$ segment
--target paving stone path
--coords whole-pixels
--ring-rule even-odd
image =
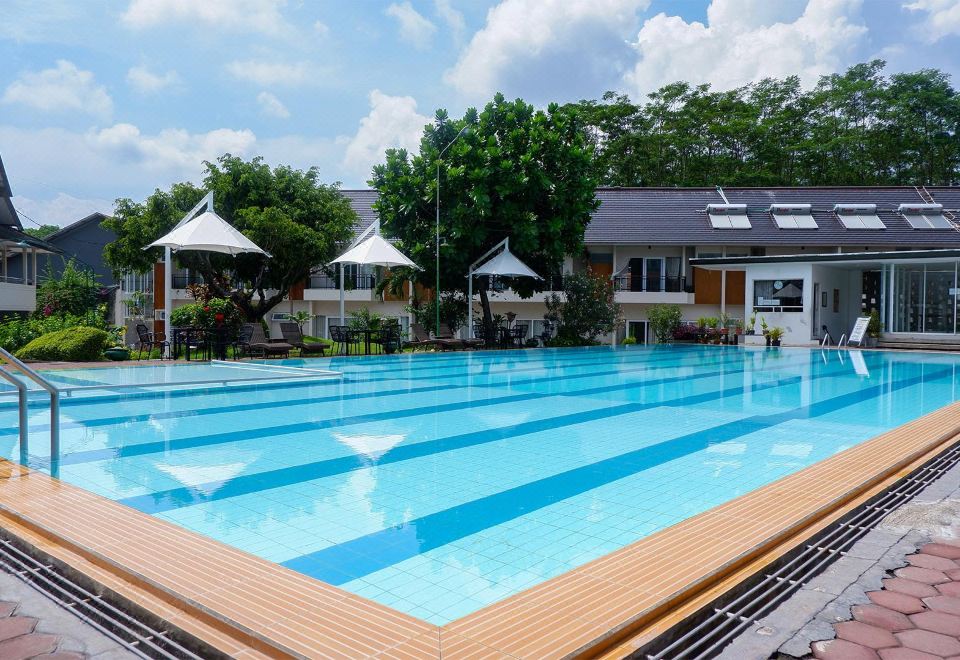
[[[814,642],[811,647],[814,657],[823,660],[933,660],[945,658],[960,660],[960,538],[937,538],[906,558],[909,565],[895,570],[892,577],[883,579],[883,589],[866,592],[871,603],[854,606],[851,611],[854,619],[834,624],[836,639]]]
[[[79,653],[68,651],[58,651],[61,639],[55,635],[36,632],[38,618],[17,615],[18,603],[0,601],[0,658],[7,660],[24,660],[33,658],[47,660],[83,660],[86,656]]]

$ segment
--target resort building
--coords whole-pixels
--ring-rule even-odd
[[[625,318],[624,327],[607,341],[618,342],[631,335],[640,343],[652,341],[645,312],[654,303],[679,304],[685,321],[724,316],[748,324],[752,315],[784,330],[785,344],[818,344],[828,332],[833,342],[849,332],[856,318],[876,309],[883,324],[885,341],[953,341],[958,331],[957,302],[960,249],[960,187],[807,187],[795,188],[598,188],[599,205],[586,231],[584,252],[566,258],[563,272],[591,270],[611,278]],[[339,283],[334,271],[319,266],[313,275],[272,311],[267,320],[274,325],[293,312],[307,310],[312,317],[311,334],[327,337],[329,326],[339,324]],[[345,268],[345,315],[365,307],[399,320],[407,328],[409,294],[398,298],[376,295],[377,268],[355,267]],[[494,314],[513,312],[532,338],[542,331],[546,297],[562,288],[562,276],[543,273],[543,290],[526,300],[492,282],[491,305]],[[375,222],[375,190],[343,190],[359,217],[357,236]],[[201,278],[196,274],[182,269],[174,272],[174,306],[188,300],[186,285]],[[163,281],[156,273],[125,278],[124,291],[153,290],[153,281]]]
[[[23,232],[22,224],[12,202],[12,190],[1,159],[0,162],[0,315],[8,313],[32,313],[36,307],[36,287],[39,270],[38,263],[42,255],[48,255],[57,252],[56,248],[44,241],[35,238]]]

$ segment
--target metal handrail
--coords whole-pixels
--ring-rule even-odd
[[[846,341],[847,345],[849,345],[849,343],[848,338],[845,332],[841,336],[840,340],[837,345],[837,349],[843,346]]]
[[[0,369],[0,376],[12,384],[18,391],[19,434],[20,454],[20,463],[26,465],[28,454],[28,389],[26,385],[23,381],[4,369]]]
[[[826,331],[820,345],[821,347],[828,346],[829,346],[829,341],[831,338],[828,331],[827,333]]]
[[[4,349],[0,347],[0,356],[49,393],[51,414],[50,429],[50,445],[51,467],[58,461],[60,450],[60,390],[41,375]]]

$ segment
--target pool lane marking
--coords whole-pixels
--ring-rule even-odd
[[[653,374],[654,370],[649,368],[647,363],[641,363],[638,367],[626,369],[620,368],[608,371],[561,375],[550,375],[522,380],[509,379],[491,383],[470,383],[456,384],[446,383],[429,386],[388,390],[374,390],[352,394],[336,394],[320,397],[281,400],[229,406],[224,405],[164,412],[156,412],[110,417],[93,418],[86,420],[61,423],[61,429],[90,428],[166,419],[178,419],[204,415],[306,406],[321,403],[335,403],[340,401],[424,393],[475,388],[496,389],[559,381],[566,381],[586,378],[638,373],[649,371]],[[684,367],[720,366],[737,362],[726,358]],[[0,436],[18,434],[17,428],[12,426],[0,428]],[[37,431],[49,430],[49,424],[37,424],[30,427]],[[579,390],[573,390],[570,394],[577,394]],[[536,392],[525,395],[533,397]]]
[[[394,447],[375,462],[378,466],[405,461],[549,430],[555,430],[579,424],[611,418],[655,408],[686,406],[709,402],[744,394],[801,382],[803,377],[795,376],[768,383],[752,385],[749,390],[743,386],[716,390],[655,402],[634,402],[456,435]],[[226,483],[220,481],[181,487],[120,499],[121,503],[151,514],[172,510],[185,506],[245,495],[264,490],[278,488],[370,467],[372,462],[354,454],[234,477]],[[675,377],[675,381],[684,380],[688,377]],[[719,375],[703,374],[704,378]]]
[[[645,381],[636,381],[561,392],[529,392],[485,399],[465,400],[436,405],[383,411],[345,417],[332,418],[198,436],[141,443],[117,447],[65,453],[61,458],[61,466],[185,449],[211,446],[252,439],[258,439],[393,419],[431,415],[437,413],[476,408],[562,396],[584,396],[656,386],[689,380],[689,374]],[[698,374],[702,378],[742,374],[744,368],[732,370],[722,370]],[[35,457],[36,467],[45,465],[45,457]],[[255,410],[261,407],[254,405],[249,410]]]
[[[779,413],[754,416],[726,423],[575,468],[455,506],[282,562],[285,566],[334,585],[341,585],[447,544],[545,507],[703,449],[711,444],[733,440],[747,434],[765,430],[790,420],[816,417],[876,398],[881,394],[920,384],[926,378],[922,375],[888,384],[882,384]],[[943,369],[938,375],[925,377],[939,377],[951,374],[951,369]]]

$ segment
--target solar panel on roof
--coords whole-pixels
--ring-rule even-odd
[[[898,210],[905,218],[912,228],[917,229],[953,229],[954,225],[942,214],[943,208],[942,204],[928,203],[923,204],[900,204]]]
[[[837,215],[841,223],[846,229],[863,230],[881,230],[887,228],[876,214],[876,204],[834,204],[834,211]]]
[[[708,204],[706,210],[712,226],[715,229],[751,229],[752,226],[747,215],[747,209],[746,204]]]
[[[773,217],[779,229],[817,229],[818,226],[811,214],[811,204],[772,204],[769,210]]]

